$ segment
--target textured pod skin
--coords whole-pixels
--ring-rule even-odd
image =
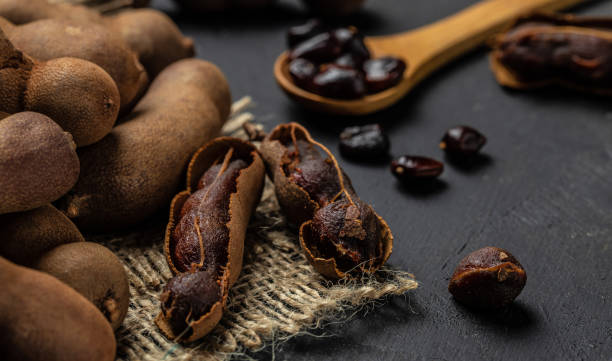
[[[527,277],[524,269],[515,257],[506,250],[495,247],[486,247],[471,253],[460,261],[451,278],[448,288],[449,292],[454,296],[456,300],[470,307],[481,309],[497,309],[508,305],[520,294],[526,283]]]
[[[175,0],[180,6],[191,11],[199,12],[203,13],[208,12],[215,12],[231,10],[250,10],[262,8],[269,6],[272,4],[276,3],[276,0],[233,0],[229,1],[225,0],[209,0],[205,1],[199,0]]]
[[[60,18],[84,22],[95,23],[101,18],[100,14],[83,6],[76,6],[64,3],[52,4],[45,0],[28,0],[27,6],[24,6],[23,0],[0,0],[0,16],[1,16],[16,24],[23,24],[38,20],[50,18]]]
[[[348,15],[357,11],[362,7],[365,0],[302,0],[313,12],[323,15],[332,16],[341,16]]]
[[[0,120],[0,182],[0,214],[25,211],[37,208],[57,199],[69,191],[76,182],[79,175],[79,161],[71,135],[65,132],[54,122],[44,115],[32,112],[21,112]]]
[[[491,68],[498,82],[504,86],[517,89],[530,89],[557,85],[589,93],[608,96],[612,95],[612,78],[612,17],[582,17],[560,14],[536,14],[520,19],[505,32],[493,39],[490,60]]]
[[[229,113],[231,99],[227,82],[218,68],[212,64],[199,59],[186,59],[169,66],[155,79],[147,93],[129,116],[113,129],[111,133],[101,141],[93,145],[79,150],[79,157],[81,161],[81,176],[72,191],[59,201],[58,208],[63,211],[83,230],[101,230],[108,231],[132,225],[145,219],[168,204],[180,186],[182,176],[191,156],[203,143],[217,136]]]
[[[140,61],[147,70],[149,76],[153,78],[169,65],[179,60],[192,57],[196,54],[192,38],[184,37],[174,22],[166,15],[159,11],[151,9],[134,9],[123,11],[111,17],[105,18],[105,24],[110,28],[120,33],[124,40],[138,55]]]
[[[327,278],[341,278],[362,272],[373,273],[385,263],[392,252],[393,236],[386,222],[373,211],[372,207],[359,200],[348,177],[340,167],[331,152],[313,139],[305,128],[295,122],[278,126],[263,140],[260,150],[269,174],[275,185],[276,196],[289,222],[299,226],[300,242],[307,258],[316,270]]]
[[[76,144],[80,147],[92,144],[98,141],[108,134],[114,125],[117,118],[120,105],[120,97],[116,85],[110,76],[100,67],[90,62],[75,58],[57,58],[43,63],[32,70],[28,83],[24,99],[24,109],[39,112],[50,117],[73,136]]]
[[[96,24],[83,25],[76,22],[64,19],[45,19],[17,26],[0,17],[0,26],[15,47],[37,59],[43,61],[64,57],[72,57],[89,61],[99,66],[107,72],[116,83],[120,96],[121,110],[123,114],[132,107],[144,91],[148,84],[148,77],[144,68],[133,51],[116,32],[111,31],[104,26]]]
[[[98,12],[83,6],[66,4],[50,4],[45,0],[28,0],[28,6],[23,6],[22,0],[0,0],[0,16],[16,24],[28,23],[36,20],[52,18],[70,20],[84,25],[101,24],[120,34],[124,40],[138,55],[140,61],[146,69],[151,79],[167,66],[175,61],[194,56],[193,40],[183,37],[176,25],[169,17],[158,11],[151,9],[140,9],[126,10],[112,16],[102,16]]]
[[[44,254],[34,263],[33,268],[51,275],[73,288],[96,306],[103,314],[115,330],[120,326],[127,313],[130,298],[128,281],[123,265],[114,253],[105,247],[96,243],[86,242],[78,242],[61,245]]]
[[[236,282],[242,267],[244,241],[249,220],[260,200],[265,174],[265,167],[258,153],[252,145],[236,138],[222,137],[212,141],[200,149],[191,160],[187,173],[187,189],[176,196],[171,203],[170,217],[166,232],[164,252],[171,270],[176,275],[169,283],[162,294],[162,311],[156,319],[156,323],[168,338],[175,339],[185,327],[189,326],[190,330],[183,336],[182,341],[189,342],[199,339],[211,331],[221,319],[226,302],[229,288]],[[182,220],[181,215],[186,212],[183,207],[193,193],[197,194],[199,178],[217,164],[224,162],[227,157],[244,162],[237,176],[232,177],[235,187],[229,187],[231,193],[212,197],[216,203],[211,207],[223,214],[212,215],[210,222],[220,218],[226,221],[224,235],[211,243],[203,244],[204,260],[200,259],[200,265],[187,272],[179,273],[177,262],[184,262],[175,258],[175,250],[178,240],[174,237],[176,228]],[[216,251],[212,248],[220,249],[227,254],[224,264],[214,264],[216,258],[210,255]],[[216,189],[226,189],[226,185],[213,183],[211,193]],[[204,202],[201,197],[195,202]],[[192,209],[198,205],[191,205]]]
[[[0,257],[0,281],[4,286],[3,295],[0,299],[0,328],[2,332],[0,339],[0,351],[4,360],[42,361],[111,361],[115,359],[116,344],[112,328],[95,306],[74,290],[52,276],[14,264]]]
[[[45,253],[62,244],[85,241],[78,229],[64,214],[51,205],[47,204],[34,210],[0,215],[0,227],[3,235],[0,245],[0,255],[17,264],[29,267]]]
[[[0,111],[14,113],[25,110],[38,112],[47,115],[72,135],[77,146],[90,145],[106,135],[115,123],[119,111],[120,101],[118,90],[113,80],[102,68],[85,60],[73,58],[59,58],[44,62],[38,62],[14,47],[1,29],[0,32]]]

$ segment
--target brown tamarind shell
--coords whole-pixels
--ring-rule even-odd
[[[339,269],[336,260],[332,257],[323,257],[315,253],[310,246],[309,242],[312,237],[311,230],[312,221],[307,221],[300,226],[299,234],[300,244],[308,260],[312,265],[315,270],[325,277],[332,279],[338,279],[343,278],[353,275],[348,272],[344,272]],[[366,273],[371,273],[375,272],[386,263],[392,252],[393,242],[393,236],[388,225],[383,218],[376,214],[377,218],[381,224],[381,233],[379,237],[382,241],[383,251],[382,257],[377,262],[374,267],[368,268],[356,268]]]
[[[335,279],[356,275],[360,273],[372,273],[377,271],[387,260],[392,252],[393,236],[388,224],[372,209],[374,216],[379,224],[379,233],[377,237],[382,252],[371,267],[365,267],[356,264],[354,269],[349,272],[339,269],[336,259],[319,253],[312,246],[312,235],[311,230],[312,220],[316,211],[320,209],[319,203],[313,199],[305,189],[290,180],[283,168],[283,160],[289,149],[284,145],[291,141],[291,133],[298,140],[304,140],[323,150],[332,161],[337,164],[335,157],[326,147],[315,141],[304,127],[296,123],[278,125],[263,141],[260,150],[266,164],[268,174],[274,182],[276,195],[280,205],[289,222],[299,226],[299,236],[300,244],[308,260],[316,271],[328,278]],[[356,197],[349,178],[337,165],[343,179],[339,191],[345,190]]]
[[[209,311],[197,320],[190,323],[192,331],[186,338],[179,340],[185,342],[191,342],[205,336],[214,328],[221,318],[226,304],[229,289],[238,279],[242,267],[245,236],[250,217],[257,206],[262,193],[265,175],[265,166],[259,154],[253,145],[240,139],[228,137],[221,137],[213,140],[198,150],[191,159],[187,171],[187,189],[176,195],[171,203],[169,220],[166,230],[164,244],[164,251],[169,267],[174,275],[180,274],[172,258],[173,240],[172,234],[180,219],[180,212],[190,195],[197,190],[197,184],[202,174],[212,166],[221,157],[233,148],[233,157],[247,161],[248,165],[241,170],[236,181],[236,191],[231,194],[228,209],[230,218],[226,225],[229,231],[227,250],[228,254],[227,263],[222,274],[218,280],[221,290],[221,298],[213,305]],[[162,312],[157,317],[155,321],[159,328],[168,338],[176,339],[180,336],[175,334],[167,319]]]

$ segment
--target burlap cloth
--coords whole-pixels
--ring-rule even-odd
[[[401,295],[418,286],[411,274],[386,267],[375,275],[352,281],[328,282],[314,271],[302,253],[295,232],[288,228],[275,198],[273,185],[267,180],[260,205],[250,223],[245,243],[245,261],[240,278],[231,290],[227,309],[221,321],[211,334],[197,342],[184,346],[164,337],[153,322],[160,309],[159,294],[171,275],[162,251],[165,223],[155,222],[129,234],[87,237],[92,241],[100,242],[115,252],[124,263],[130,283],[131,303],[124,324],[117,332],[117,360],[225,360],[259,350],[268,345],[277,345],[284,340],[321,326],[330,321],[346,321],[354,310],[391,295]],[[251,103],[248,97],[233,104],[232,117],[223,130],[223,134],[246,138],[241,124],[254,118],[244,109]]]

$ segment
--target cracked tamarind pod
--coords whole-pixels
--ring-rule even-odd
[[[373,273],[383,265],[391,254],[393,237],[389,228],[385,221],[375,213],[371,206],[359,199],[351,184],[350,180],[338,164],[336,159],[330,151],[312,138],[305,128],[295,122],[277,126],[263,141],[260,151],[267,166],[268,173],[274,182],[277,198],[290,223],[300,226],[299,234],[300,242],[308,260],[319,273],[329,278],[340,278],[361,273]]]
[[[176,195],[171,204],[170,217],[166,231],[164,252],[171,270],[175,276],[166,285],[161,296],[161,311],[156,320],[156,324],[168,338],[189,342],[199,339],[211,331],[221,318],[227,299],[229,289],[236,281],[241,271],[245,236],[249,219],[260,199],[265,175],[264,165],[257,151],[251,144],[235,138],[221,137],[212,141],[200,149],[191,160],[187,173],[187,190]]]
[[[493,50],[490,56],[491,67],[497,80],[501,85],[517,89],[526,89],[557,85],[586,92],[604,95],[612,95],[612,17],[576,17],[571,15],[551,14],[553,15],[537,14],[519,20],[506,32],[497,36],[493,42]]]
[[[214,64],[198,59],[185,59],[170,65],[154,80],[146,94],[135,107],[132,113],[113,129],[109,135],[94,145],[79,149],[79,158],[81,162],[81,174],[77,183],[69,193],[59,200],[57,206],[82,230],[101,230],[108,231],[126,227],[142,221],[167,205],[179,189],[184,170],[194,152],[203,144],[218,135],[229,114],[231,98],[227,82],[222,72]]]

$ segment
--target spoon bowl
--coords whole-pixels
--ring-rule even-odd
[[[512,23],[517,17],[539,11],[557,11],[585,1],[586,0],[484,0],[456,14],[429,25],[399,34],[364,38],[373,58],[384,56],[394,56],[402,59],[408,64],[402,80],[395,86],[378,93],[367,95],[359,99],[349,100],[335,99],[318,95],[303,89],[294,84],[288,71],[289,53],[284,51],[277,59],[274,65],[274,74],[278,84],[289,97],[312,110],[325,113],[356,116],[370,114],[384,109],[394,104],[404,97],[411,89],[433,72],[459,56],[482,44],[493,35]]]

